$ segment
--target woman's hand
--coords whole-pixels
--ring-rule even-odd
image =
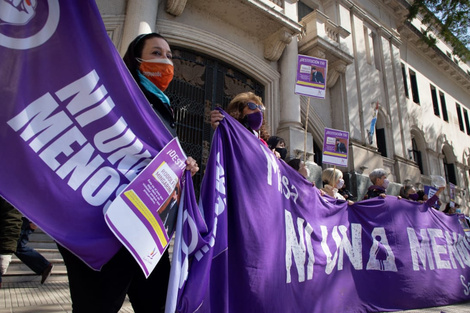
[[[199,170],[199,168],[197,162],[192,157],[188,157],[188,159],[186,161],[186,170],[192,171],[191,172],[191,176],[194,176]]]
[[[436,192],[435,194],[438,198],[440,194],[440,193],[445,190],[446,186],[441,186],[443,187],[439,187],[439,188]]]
[[[279,152],[278,152],[274,149],[272,149],[272,151],[276,157],[277,159],[281,159],[281,156]]]
[[[216,129],[219,124],[220,121],[223,120],[224,116],[221,112],[217,110],[214,110],[210,112],[210,119],[211,125],[213,129]]]

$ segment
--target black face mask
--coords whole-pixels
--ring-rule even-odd
[[[284,160],[286,158],[287,154],[287,149],[285,148],[275,148],[275,152],[276,151],[280,154],[281,158],[282,159]]]

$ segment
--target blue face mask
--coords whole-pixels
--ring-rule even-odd
[[[245,115],[244,119],[245,121],[245,125],[251,129],[256,131],[259,130],[262,125],[263,119],[263,113],[260,111]]]
[[[409,199],[414,200],[412,201],[417,201],[419,198],[419,196],[416,192],[415,194],[410,194],[408,195]]]

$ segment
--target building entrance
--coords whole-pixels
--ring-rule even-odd
[[[172,48],[175,71],[175,75],[173,80],[166,91],[176,115],[177,133],[181,144],[186,154],[193,157],[199,164],[200,170],[193,178],[196,194],[198,196],[201,180],[207,163],[213,131],[210,124],[210,111],[215,107],[219,106],[225,109],[232,98],[240,92],[251,91],[264,99],[264,86],[255,80],[229,65],[213,58],[180,48]]]

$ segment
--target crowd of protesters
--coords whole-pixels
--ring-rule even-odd
[[[74,312],[118,312],[127,294],[136,312],[163,312],[166,300],[165,295],[169,277],[170,265],[166,252],[158,266],[146,280],[137,263],[126,249],[122,248],[99,272],[93,271],[78,257],[64,247],[58,246],[67,267]],[[167,41],[161,36],[154,33],[139,36],[132,41],[123,59],[133,77],[154,110],[171,133],[176,137],[176,126],[173,109],[168,97],[163,93],[173,77],[172,53]],[[265,106],[260,97],[251,92],[243,92],[234,97],[225,111],[239,122],[263,144],[271,150],[278,159],[285,161],[306,179],[310,176],[308,168],[303,160],[295,158],[286,161],[287,155],[286,140],[277,136],[269,136],[267,123],[264,117]],[[346,187],[342,171],[331,167],[323,170],[321,177],[324,186],[318,186],[322,196],[330,197],[339,201],[347,201],[351,206],[358,197],[352,194]],[[12,212],[5,210],[5,218],[2,217],[4,224],[0,224],[0,230],[6,230],[8,225],[13,229],[6,237],[11,237],[10,246],[0,247],[1,274],[5,272],[12,255],[16,251],[21,225],[21,216],[14,217],[6,216]],[[378,168],[371,171],[369,176],[371,184],[363,198],[367,200],[377,197],[387,198],[387,188],[389,184],[388,173],[383,169]],[[421,190],[417,190],[415,186],[405,185],[400,192],[399,198],[404,200],[425,202],[438,209],[440,194],[446,187],[440,186],[430,198]],[[220,110],[213,110],[210,115],[211,125],[215,130],[224,117]],[[52,265],[44,260],[44,266],[35,272],[42,275],[42,284],[51,272]],[[190,157],[186,167],[193,174],[199,170],[197,163]],[[456,205],[447,205],[444,213],[452,214],[458,211]],[[7,240],[0,234],[0,242],[6,244]]]

